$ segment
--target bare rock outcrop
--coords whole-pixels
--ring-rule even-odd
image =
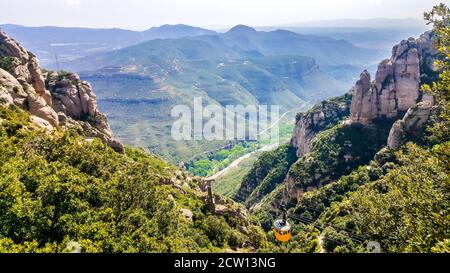
[[[44,98],[34,94],[29,94],[28,99],[28,110],[30,114],[36,116],[49,122],[52,126],[56,126],[59,124],[58,117],[58,116],[52,107],[48,105],[44,99]]]
[[[28,95],[24,90],[22,86],[11,74],[4,70],[0,68],[0,86],[3,90],[4,98],[9,97],[10,99],[10,103],[18,106],[23,109],[27,108],[26,107],[26,102]],[[8,95],[5,94],[7,93]]]
[[[337,124],[340,120],[349,115],[350,110],[351,94],[347,94],[343,96],[325,101],[314,107],[306,113],[299,113],[296,119],[296,123],[290,145],[298,150],[296,153],[299,158],[310,152],[311,142],[317,134]]]
[[[95,94],[93,93],[91,85],[85,81],[81,81],[78,75],[74,73],[73,74],[61,75],[57,73],[51,73],[47,78],[47,87],[51,92],[54,103],[54,109],[58,112],[62,112],[76,119],[81,119],[90,116],[94,117],[99,113],[97,105],[97,99]]]
[[[404,144],[405,140],[409,137],[420,134],[423,130],[425,126],[433,112],[433,110],[438,108],[433,106],[433,103],[429,101],[423,101],[408,110],[403,119],[396,121],[393,125],[388,138],[388,147],[394,150],[400,148],[400,146]]]
[[[353,94],[353,98],[350,111],[350,121],[353,123],[360,123],[364,125],[369,125],[379,118],[395,118],[402,114],[422,100],[423,95],[420,86],[422,82],[422,77],[427,77],[426,72],[434,72],[433,63],[435,54],[432,45],[432,32],[427,32],[418,39],[410,38],[393,47],[392,57],[383,61],[379,64],[377,73],[373,82],[371,82],[370,74],[366,71],[361,74],[360,78],[352,90]]]
[[[53,103],[53,109],[57,112],[58,116],[59,125],[63,127],[80,129],[87,137],[95,137],[99,138],[106,144],[118,152],[124,152],[124,148],[122,144],[114,139],[106,116],[99,111],[97,104],[97,98],[92,89],[92,86],[87,82],[81,80],[78,74],[61,72],[59,73],[54,72],[46,74],[46,88],[51,92]]]
[[[12,97],[10,93],[2,86],[0,86],[0,103],[3,103],[7,105],[14,104],[13,98]]]
[[[45,89],[44,77],[43,76],[36,57],[30,52],[26,51],[20,44],[0,30],[0,56],[6,59],[4,61],[9,63],[9,68],[8,72],[14,76],[21,85],[26,89],[32,88],[40,96],[44,99],[49,106],[52,106],[51,96],[48,90]]]
[[[29,112],[32,116],[32,121],[37,125],[48,130],[52,130],[56,127],[69,128],[76,128],[87,137],[97,137],[118,152],[123,152],[124,148],[122,144],[114,139],[106,117],[98,110],[97,99],[89,83],[81,80],[78,75],[64,72],[50,73],[42,71],[35,56],[24,48],[17,42],[0,30],[0,101],[5,104],[13,104]]]

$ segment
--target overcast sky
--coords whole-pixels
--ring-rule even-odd
[[[347,18],[364,19],[377,17],[396,18],[422,18],[423,10],[428,10],[435,4],[439,2],[450,2],[449,0],[290,0],[12,0],[0,0],[0,24],[10,23],[34,26],[50,25],[57,26],[99,27],[104,28],[117,27],[131,29],[146,29],[152,26],[181,23],[199,26],[216,28],[241,24],[246,24],[252,26],[261,26],[291,23],[314,20],[321,20]]]

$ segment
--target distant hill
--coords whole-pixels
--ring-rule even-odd
[[[91,70],[113,65],[144,64],[156,58],[164,59],[171,58],[180,58],[186,60],[218,60],[255,58],[284,55],[313,57],[319,64],[332,65],[339,65],[353,63],[366,64],[376,59],[377,51],[360,48],[344,40],[339,40],[327,37],[311,35],[301,35],[287,30],[263,31],[258,31],[247,26],[239,25],[222,34],[206,35],[176,39],[153,40],[123,49],[101,54],[97,54],[67,64],[77,70]]]
[[[286,30],[305,35],[312,35],[328,37],[345,40],[359,47],[382,50],[385,58],[390,55],[391,45],[400,40],[410,37],[416,37],[430,28],[423,21],[415,19],[393,19],[377,18],[364,20],[346,19],[322,21],[314,21],[274,26],[257,27],[256,29],[263,31],[272,31],[280,29]]]
[[[344,40],[310,34],[308,35],[301,35],[297,33],[285,30],[263,31],[257,31],[254,29],[237,26],[221,36],[225,41],[226,45],[231,47],[249,51],[257,51],[264,55],[299,55],[313,57],[320,65],[330,65],[354,63],[363,64],[371,61],[375,52],[357,47],[350,43]]]
[[[154,27],[142,32],[115,28],[111,29],[77,28],[47,26],[39,27],[30,27],[18,25],[7,24],[5,25],[0,25],[0,28],[16,39],[38,56],[42,65],[47,68],[55,68],[55,56],[58,56],[59,61],[67,61],[79,58],[95,53],[108,51],[123,48],[146,41],[155,39],[178,38],[216,33],[210,30],[184,25],[165,25],[158,27]]]
[[[156,39],[160,39],[177,38],[193,36],[208,35],[215,34],[215,31],[205,29],[182,24],[170,25],[166,24],[159,27],[153,27],[141,33],[146,40]]]

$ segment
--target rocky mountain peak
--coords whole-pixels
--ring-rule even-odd
[[[51,106],[52,102],[50,93],[45,88],[44,79],[37,60],[33,54],[27,51],[18,43],[4,32],[0,30],[0,49],[1,67],[7,70],[20,84],[23,88],[28,89],[32,88],[35,93],[36,93],[45,100],[46,104]]]
[[[112,134],[106,116],[99,112],[96,97],[89,83],[81,80],[77,74],[64,72],[42,72],[36,57],[4,32],[0,30],[0,101],[7,104],[13,104],[29,112],[37,125],[52,131],[55,127],[70,128],[76,128],[87,137],[98,137],[118,152],[123,152],[123,145],[113,139]]]
[[[398,117],[423,99],[423,95],[420,86],[429,75],[434,73],[433,64],[434,58],[434,54],[432,46],[432,32],[427,32],[416,39],[412,38],[403,41],[399,44],[393,47],[391,58],[382,61],[379,65],[376,74],[375,79],[372,83],[370,75],[366,70],[361,74],[360,78],[352,89],[353,97],[351,106],[350,121],[353,123],[359,123],[365,125],[369,125],[379,118],[386,118],[390,119]]]

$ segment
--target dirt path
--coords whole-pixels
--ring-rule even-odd
[[[323,248],[324,242],[324,238],[321,234],[318,236],[318,240],[320,248],[320,253],[326,253],[324,246]]]

